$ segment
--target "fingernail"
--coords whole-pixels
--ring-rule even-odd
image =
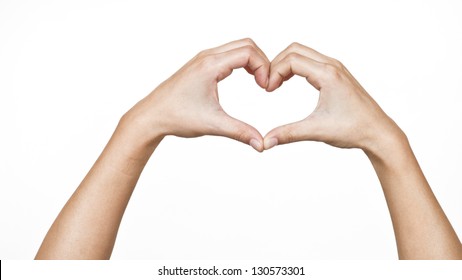
[[[265,139],[264,144],[266,150],[270,149],[278,144],[278,142],[277,138],[272,138],[268,139]]]
[[[251,139],[249,143],[251,147],[253,147],[256,151],[260,152],[262,147],[259,141],[255,139]]]

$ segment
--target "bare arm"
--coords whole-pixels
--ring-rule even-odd
[[[219,47],[203,51],[124,115],[105,149],[80,185],[59,214],[46,236],[37,254],[35,259],[106,259],[110,258],[123,214],[143,168],[162,139],[167,135],[174,135],[182,137],[197,137],[205,135],[213,135],[229,137],[250,145],[260,152],[263,150],[263,138],[256,129],[227,115],[218,103],[217,83],[231,74],[234,69],[242,67],[255,76],[256,81],[261,87],[266,88],[269,72],[269,60],[251,40],[245,39],[232,42]]]
[[[265,150],[277,145],[306,140],[321,141],[340,148],[361,148],[372,162],[382,186],[391,215],[400,259],[462,259],[462,245],[434,195],[422,172],[405,135],[395,122],[391,120],[341,63],[308,47],[294,43],[276,57],[272,62],[268,91],[273,91],[295,74],[305,77],[310,84],[320,91],[318,107],[304,120],[273,129],[264,138]]]
[[[396,138],[394,142],[389,143],[379,150],[365,151],[371,161],[381,183],[392,219],[400,259],[462,259],[462,246],[455,232],[433,193],[413,153],[408,141],[405,137]]]
[[[122,119],[106,147],[87,175],[59,214],[45,238],[37,254],[35,259],[108,259],[111,255],[120,223],[126,207],[140,175],[149,158],[161,139],[159,138],[152,141],[140,142],[136,135],[134,127],[127,120]]]

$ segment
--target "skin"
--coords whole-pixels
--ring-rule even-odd
[[[272,91],[276,89],[286,80],[295,75],[305,77],[308,82],[320,92],[319,101],[314,111],[304,120],[273,129],[264,138],[265,149],[269,149],[278,144],[285,144],[298,141],[320,141],[339,148],[358,148],[363,150],[371,162],[381,183],[393,223],[399,258],[404,259],[462,259],[462,246],[455,232],[434,195],[414,155],[407,138],[403,132],[391,118],[387,116],[379,106],[340,62],[303,45],[294,43],[278,55],[271,63],[270,79],[267,90]]]
[[[120,223],[129,200],[144,167],[158,145],[167,134],[182,137],[197,137],[205,135],[223,136],[248,144],[260,152],[278,145],[299,141],[321,141],[336,147],[362,149],[370,159],[381,182],[392,219],[400,259],[462,259],[462,245],[432,192],[421,170],[404,133],[381,109],[341,63],[300,44],[294,43],[281,53],[271,62],[251,39],[243,39],[201,52],[184,66],[126,113],[121,119],[109,142],[96,162],[58,216],[48,232],[37,254],[35,259],[110,259]],[[275,128],[264,137],[253,127],[227,115],[218,102],[217,84],[238,68],[244,68],[255,77],[257,84],[268,91],[273,91],[294,75],[306,77],[307,81],[320,91],[318,106],[307,118],[298,122]]]
[[[146,163],[162,139],[167,135],[173,135],[181,137],[197,137],[205,135],[216,135],[228,137],[250,145],[259,151],[263,151],[263,137],[255,128],[231,117],[224,112],[218,101],[217,83],[231,74],[234,69],[242,67],[255,76],[256,83],[265,89],[268,81],[270,62],[260,49],[250,39],[243,39],[201,52],[172,76],[139,102],[123,116],[109,142],[96,162],[55,220],[36,255],[36,259],[109,259],[111,255],[121,220],[131,195]]]

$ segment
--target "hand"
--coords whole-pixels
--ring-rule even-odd
[[[382,110],[372,98],[341,63],[312,49],[294,42],[271,62],[271,71],[267,91],[274,91],[285,81],[289,79],[294,75],[304,76],[310,84],[320,91],[319,101],[314,111],[304,120],[278,127],[269,132],[264,139],[264,149],[269,149],[276,145],[306,140],[321,141],[340,148],[360,148],[366,151],[379,149],[385,135],[392,135],[401,134],[401,130]]]
[[[162,137],[168,135],[173,135],[181,137],[197,137],[205,135],[215,135],[228,137],[250,145],[259,152],[263,151],[263,137],[255,128],[226,114],[219,103],[217,87],[218,82],[229,76],[233,70],[242,67],[255,76],[255,80],[260,87],[266,88],[268,80],[270,63],[265,55],[251,39],[243,39],[201,52],[157,88],[149,95],[138,103],[126,114],[125,118],[135,119],[144,126],[143,131],[154,137]]]

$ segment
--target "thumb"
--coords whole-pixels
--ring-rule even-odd
[[[315,121],[309,117],[305,119],[297,122],[296,122],[280,126],[273,129],[264,137],[264,149],[267,150],[277,145],[286,144],[301,141],[311,140],[315,141],[319,141],[320,132],[317,125]]]
[[[220,118],[216,118],[217,120],[216,131],[216,135],[223,136],[236,140],[249,145],[259,152],[261,152],[264,150],[263,139],[262,135],[255,128],[248,124],[232,117],[223,112],[222,116]]]

